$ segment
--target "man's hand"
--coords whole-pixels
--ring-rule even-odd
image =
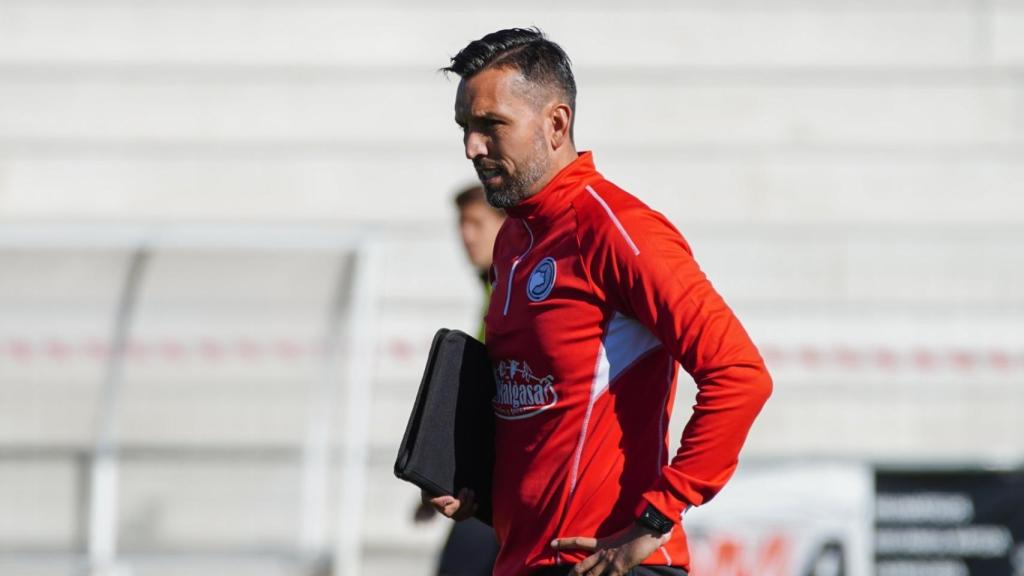
[[[551,545],[555,550],[566,550],[575,549],[595,552],[574,566],[570,574],[576,576],[622,576],[649,556],[670,539],[671,533],[660,535],[644,527],[634,524],[619,532],[605,538],[582,537],[562,538],[554,540]]]
[[[422,498],[424,502],[428,502],[439,512],[445,516],[456,521],[461,521],[470,518],[475,512],[477,508],[475,501],[475,495],[472,490],[464,488],[459,491],[458,497],[447,495],[432,497],[422,491]]]

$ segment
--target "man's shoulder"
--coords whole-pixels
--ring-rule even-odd
[[[617,258],[638,256],[644,246],[657,251],[669,244],[682,246],[686,252],[690,252],[690,247],[680,232],[664,214],[650,207],[640,199],[607,180],[590,184],[579,194],[573,204],[577,217],[577,235],[582,251],[594,254],[610,254]]]
[[[638,198],[608,180],[601,179],[586,185],[573,201],[573,208],[576,214],[578,230],[581,240],[589,242],[599,242],[612,236],[629,235],[631,230],[643,227],[645,222],[658,214]]]
[[[577,214],[580,225],[604,229],[610,227],[614,228],[614,223],[616,219],[620,221],[631,219],[644,212],[652,210],[643,201],[610,181],[603,179],[586,184],[582,192],[574,198],[573,207]]]

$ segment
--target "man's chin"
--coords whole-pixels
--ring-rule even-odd
[[[485,183],[484,188],[487,201],[493,207],[501,209],[505,209],[513,207],[519,203],[522,199],[520,195],[504,188],[499,188],[495,189],[488,187]]]

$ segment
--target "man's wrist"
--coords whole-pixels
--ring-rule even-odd
[[[640,526],[646,528],[659,535],[663,535],[669,533],[674,528],[675,522],[668,518],[652,505],[648,504],[635,522]]]

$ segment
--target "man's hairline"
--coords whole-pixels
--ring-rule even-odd
[[[541,83],[527,78],[521,67],[514,62],[499,59],[486,65],[466,76],[460,75],[460,87],[469,80],[488,70],[514,70],[518,76],[517,84],[521,82],[529,85],[542,87],[552,95],[542,103],[538,103],[536,98],[532,98],[528,95],[524,95],[524,100],[530,101],[538,111],[553,102],[566,105],[575,116],[575,106],[569,100],[565,91],[552,82]]]

